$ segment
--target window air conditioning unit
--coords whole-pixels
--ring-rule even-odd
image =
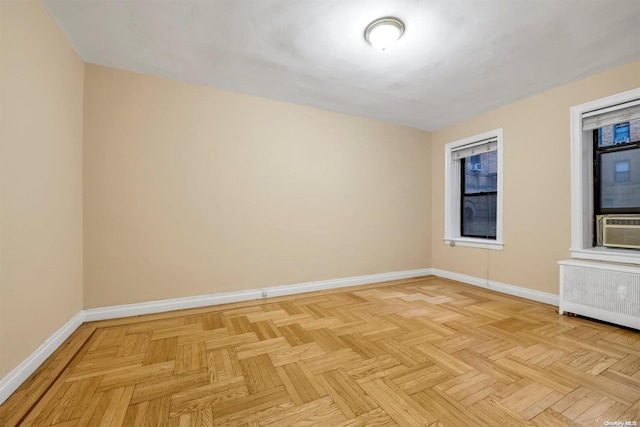
[[[480,163],[476,163],[472,165],[471,170],[476,171],[482,171],[482,164]]]
[[[602,245],[608,247],[629,248],[640,249],[640,216],[618,216],[606,216],[603,221],[603,236]]]

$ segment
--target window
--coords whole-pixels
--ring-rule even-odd
[[[571,257],[607,261],[640,264],[640,251],[631,249],[603,247],[599,238],[601,232],[603,215],[640,214],[640,88],[573,107],[570,111],[571,115],[571,253]]]
[[[497,200],[497,154],[495,150],[484,154],[461,159],[461,206],[463,210],[461,225],[461,236],[468,237],[476,237],[496,240]]]
[[[630,181],[629,166],[629,160],[625,160],[621,161],[615,161],[615,172],[614,181],[617,183],[628,182]]]
[[[445,242],[454,245],[499,249],[503,249],[502,231],[502,128],[447,144],[445,150]]]
[[[594,126],[604,125],[593,130],[594,182],[594,216],[593,221],[595,226],[600,215],[619,214],[640,214],[640,177],[637,173],[631,176],[631,164],[640,165],[640,105],[627,107],[623,105],[619,110],[601,112],[597,111],[585,118],[583,114],[583,129],[589,131]],[[602,245],[601,232],[596,225],[596,237],[594,241],[594,246]]]
[[[621,126],[617,124],[603,127],[593,130],[594,170],[594,215],[617,214],[640,214],[640,174],[631,175],[631,165],[640,165],[640,119],[636,119]],[[615,130],[624,127],[626,131],[622,136]]]

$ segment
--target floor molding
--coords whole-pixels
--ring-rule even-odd
[[[0,380],[0,405],[76,330],[84,322],[88,322],[164,312],[266,298],[275,297],[368,284],[432,275],[453,280],[491,290],[557,306],[560,304],[558,295],[497,282],[434,268],[418,269],[358,276],[247,290],[171,299],[89,309],[85,309],[78,313],[5,377]]]
[[[422,268],[424,269],[408,270],[395,272],[375,274],[328,280],[302,283],[298,284],[263,288],[262,291],[266,292],[266,297],[284,296],[302,293],[341,288],[351,286],[376,283],[432,275],[432,268]]]
[[[322,427],[347,423],[374,426],[392,422],[401,425],[440,425],[456,419],[455,425],[548,425],[549,417],[542,413],[560,399],[571,399],[574,395],[577,370],[568,365],[577,358],[599,360],[603,357],[591,333],[583,333],[588,320],[560,316],[553,306],[431,275],[258,300],[83,324],[0,408],[0,426],[77,424],[90,425],[184,425],[184,414],[192,410],[186,421],[213,419],[220,425],[251,423],[261,411],[260,421],[271,426],[294,426],[305,418]],[[618,416],[640,398],[640,390],[629,375],[617,375],[614,369],[589,382],[596,400],[606,398],[622,410],[603,419],[633,419],[633,412]],[[485,373],[482,388],[505,379],[510,371],[527,383],[533,381],[553,387],[553,399],[546,399],[539,385],[529,393],[472,396],[465,391],[478,391],[478,375],[469,375],[467,361]],[[200,368],[201,362],[214,356],[222,373],[242,364],[242,375],[229,380],[233,373],[211,376]],[[547,368],[522,360],[522,338],[526,338],[526,346],[542,347],[537,359],[553,362]],[[636,349],[630,336],[626,342],[611,348],[622,359],[633,359]],[[453,390],[451,384],[463,392],[450,392],[444,406],[428,398],[444,390]],[[438,365],[439,372],[424,375],[424,366],[413,366],[426,358]],[[609,325],[605,333],[613,337],[625,331]],[[411,399],[411,388],[422,392],[423,399]],[[150,399],[162,397],[165,411]],[[234,393],[238,387],[260,393]],[[564,412],[578,424],[583,418]],[[535,333],[543,327],[555,334]],[[350,384],[359,384],[361,389],[347,389]],[[492,412],[489,416],[481,415],[489,406]],[[329,402],[334,410],[323,410]],[[213,395],[206,390],[224,391]],[[281,405],[284,400],[294,403]]]
[[[7,400],[28,377],[84,322],[88,322],[157,313],[259,299],[270,297],[283,296],[316,291],[334,289],[350,286],[383,282],[431,275],[431,268],[409,270],[342,278],[247,290],[217,293],[213,294],[129,304],[88,309],[83,310],[77,314],[61,328],[57,331],[20,364],[0,380],[0,404]]]
[[[475,277],[436,268],[432,268],[432,274],[436,276],[444,278],[495,291],[523,298],[548,304],[555,306],[559,306],[559,297],[558,295],[545,292],[499,282]]]
[[[262,298],[262,293],[260,289],[227,292],[212,294],[153,301],[95,308],[84,310],[84,320],[88,322],[157,313],[173,311],[177,310],[202,307],[258,299]]]
[[[16,367],[7,374],[4,378],[0,379],[0,404],[7,400],[30,375],[56,350],[62,345],[65,341],[84,321],[84,314],[81,310],[63,326],[55,332],[41,345]]]
[[[239,291],[225,292],[191,297],[162,300],[89,309],[84,310],[84,322],[95,321],[178,310],[223,304],[271,297],[291,295],[301,293],[340,288],[350,286],[410,278],[414,277],[427,276],[431,274],[431,268],[418,269],[359,276],[278,286]]]

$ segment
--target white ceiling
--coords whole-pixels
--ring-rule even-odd
[[[434,131],[550,88],[617,66],[640,59],[640,0],[107,0],[44,0],[48,8],[85,62],[103,65],[346,113]],[[365,42],[363,32],[368,23],[381,16],[395,16],[404,21],[407,31],[392,51],[378,52]]]

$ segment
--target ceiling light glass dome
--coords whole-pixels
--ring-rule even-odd
[[[399,19],[391,17],[385,17],[383,18],[379,18],[368,25],[365,31],[365,39],[376,49],[380,51],[385,51],[402,37],[404,30],[404,24]]]

